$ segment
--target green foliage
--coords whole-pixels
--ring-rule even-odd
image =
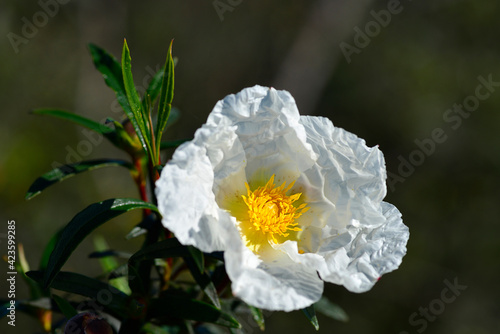
[[[97,302],[108,312],[113,315],[124,319],[130,311],[129,307],[131,307],[134,312],[136,311],[134,306],[128,306],[130,303],[127,295],[110,285],[100,281],[80,274],[60,271],[54,277],[51,283],[51,287],[55,289],[91,298]],[[45,274],[39,271],[31,271],[26,274],[33,280],[41,284],[45,284]]]
[[[319,323],[316,314],[315,310],[314,305],[312,305],[303,309],[302,310],[302,311],[316,330],[319,330]]]
[[[265,319],[262,310],[259,309],[250,305],[249,304],[249,308],[252,314],[254,320],[257,324],[259,326],[260,330],[264,331],[265,329]]]
[[[160,144],[162,135],[165,128],[167,124],[169,118],[172,105],[173,98],[174,92],[174,62],[172,56],[172,41],[169,48],[167,57],[166,62],[164,66],[160,97],[158,111],[158,118],[156,131],[156,143]],[[159,144],[156,153],[158,157],[160,153]]]
[[[76,309],[65,299],[55,294],[51,296],[63,314],[67,319],[69,319],[77,315],[78,313]]]
[[[163,317],[172,317],[197,321],[215,323],[226,327],[235,328],[239,328],[241,327],[237,320],[232,316],[209,304],[194,299],[186,298],[182,296],[167,294],[159,298],[152,300],[148,312],[150,317],[154,318]]]
[[[106,159],[100,159],[98,160],[84,161],[72,164],[68,164],[54,169],[35,180],[28,190],[25,198],[28,200],[36,196],[48,187],[58,182],[59,182],[83,172],[105,167],[116,166],[124,167],[132,170],[133,168],[132,164],[124,160]]]
[[[347,314],[339,305],[335,304],[330,301],[325,297],[322,297],[318,302],[314,304],[316,310],[326,316],[339,321],[345,322],[349,321],[349,318]]]
[[[102,254],[98,257],[102,268],[105,274],[115,272],[120,266],[118,262],[114,257],[121,254],[118,252],[109,251],[108,245],[105,239],[99,235],[94,238],[94,243],[96,252]],[[109,284],[130,296],[131,293],[130,288],[129,288],[126,277],[114,277],[113,279],[109,278]]]
[[[157,211],[156,206],[140,200],[132,199],[111,199],[101,202],[92,204],[77,214],[67,225],[62,231],[52,252],[45,270],[42,283],[45,288],[49,287],[54,277],[81,241],[82,241],[95,229],[109,220],[131,210],[138,209],[147,209]]]
[[[103,124],[94,121],[84,117],[64,110],[52,109],[36,109],[31,112],[39,115],[46,115],[66,120],[85,127],[94,131],[104,136],[112,142],[114,142],[114,137],[115,131],[111,128]]]
[[[131,58],[129,49],[125,39],[124,41],[122,56],[121,60],[122,64],[123,86],[125,90],[125,95],[127,98],[129,109],[124,109],[128,117],[132,123],[145,151],[152,154],[151,139],[151,128],[149,127],[148,116],[145,111],[134,84],[131,68]],[[122,90],[119,94],[123,94]]]

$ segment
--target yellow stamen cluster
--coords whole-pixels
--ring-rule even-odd
[[[281,186],[276,187],[274,183],[274,174],[264,186],[259,187],[255,190],[251,191],[249,185],[245,183],[247,190],[247,196],[242,195],[244,201],[248,208],[248,213],[249,219],[255,230],[260,231],[272,239],[274,243],[278,243],[275,234],[285,237],[289,235],[288,231],[302,231],[295,220],[309,209],[305,203],[296,207],[292,204],[297,201],[302,194],[300,193],[289,196],[285,194],[294,186],[294,181],[285,188],[286,181]]]

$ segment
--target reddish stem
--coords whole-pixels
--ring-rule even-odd
[[[146,181],[143,168],[142,163],[140,158],[133,158],[134,165],[136,170],[136,174],[134,176],[134,180],[138,188],[140,194],[141,200],[145,201],[143,202],[148,202],[148,196],[146,186]],[[144,209],[143,212],[143,216],[146,217],[150,215],[152,210],[148,209]]]

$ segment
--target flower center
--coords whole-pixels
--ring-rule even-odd
[[[267,183],[253,191],[250,190],[249,185],[245,183],[247,190],[247,196],[242,195],[243,200],[247,207],[249,220],[255,230],[261,232],[277,243],[276,235],[287,237],[290,231],[302,231],[295,220],[309,209],[305,203],[298,206],[292,205],[301,197],[301,193],[294,194],[289,196],[285,194],[294,186],[294,181],[285,188],[287,182],[283,182],[281,186],[277,187],[274,183],[274,174]]]

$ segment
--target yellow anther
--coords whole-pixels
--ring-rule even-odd
[[[259,187],[255,190],[251,191],[249,186],[246,182],[247,196],[242,195],[243,200],[248,209],[248,216],[251,224],[256,231],[260,231],[267,236],[275,243],[277,243],[276,234],[280,236],[287,237],[290,231],[302,231],[295,220],[309,209],[305,203],[297,207],[292,204],[300,198],[301,193],[290,195],[285,194],[293,187],[294,182],[290,183],[285,189],[286,182],[283,182],[278,188],[274,183],[274,174],[264,186]]]

